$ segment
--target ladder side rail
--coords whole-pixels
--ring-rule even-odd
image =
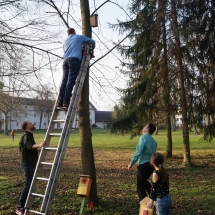
[[[34,193],[36,189],[36,182],[38,182],[34,179],[37,177],[39,177],[42,170],[42,165],[39,164],[43,161],[44,161],[47,153],[42,148],[38,159],[36,167],[32,181],[29,191],[26,203],[25,204],[25,208],[31,208],[34,198],[31,194],[32,193]],[[56,110],[56,106],[59,98],[59,94],[58,92],[58,96],[55,102],[50,119],[48,126],[48,128],[45,135],[44,141],[46,142],[46,146],[48,147],[50,143],[51,137],[49,134],[50,133],[53,131],[55,125],[56,124],[52,122],[57,119],[58,114]],[[41,166],[39,172],[39,165]],[[59,93],[60,91],[60,86],[59,88]],[[29,214],[28,212],[24,214]]]
[[[47,202],[44,202],[45,210],[40,210],[45,212],[45,214],[49,214],[51,209],[51,205],[53,198],[53,194],[55,191],[57,185],[57,181],[60,174],[61,167],[63,160],[63,159],[65,155],[66,149],[70,135],[71,129],[73,129],[69,126],[68,125],[64,141],[63,142],[64,145],[60,155],[58,164],[59,164],[56,168],[55,174],[54,179],[55,177],[55,181],[53,181],[52,186],[50,190],[49,200],[48,198]],[[86,74],[87,69],[86,71],[85,69],[85,74],[81,76],[82,82],[80,81],[81,87],[77,93],[76,95],[74,104],[76,104],[76,107],[72,108],[75,110],[76,110],[77,105],[78,99],[80,95],[81,89],[82,91],[83,84]],[[75,113],[75,111],[74,110],[73,112],[70,117],[70,118],[74,119]],[[86,62],[88,61],[89,64],[90,54]],[[72,122],[71,119],[70,122]]]
[[[34,193],[36,189],[37,182],[36,177],[40,177],[43,168],[42,165],[40,163],[45,160],[45,159],[47,152],[43,147],[40,152],[38,160],[36,166],[33,178],[32,179],[31,185],[28,193],[27,200],[25,204],[25,208],[31,208],[33,201],[35,197],[30,194],[33,193]],[[49,124],[48,129],[46,133],[45,139],[46,143],[46,145],[48,148],[51,138],[52,137],[48,136],[48,133],[54,129],[54,123],[51,121],[57,117],[57,112],[56,114],[55,107],[52,112],[52,113]],[[39,166],[40,164],[40,168]]]
[[[42,172],[37,169],[39,169],[38,167],[42,161],[44,161],[46,154],[47,150],[43,151],[45,149],[42,149],[42,150],[39,157],[36,169],[30,190],[28,195],[34,193],[34,192],[36,189],[36,184],[37,180],[35,180],[35,178],[39,178],[40,174],[38,173]],[[55,104],[49,124],[48,129],[46,133],[45,140],[47,144],[45,145],[47,146],[49,145],[51,137],[49,134],[54,129],[55,123],[52,121],[56,120],[57,116],[56,107],[58,101],[59,95],[58,96],[58,97],[55,103]],[[33,201],[35,197],[31,195],[26,199],[30,200],[26,202],[26,208],[30,208],[32,205]],[[73,122],[75,114],[74,110],[72,115],[74,115],[71,117],[70,118],[69,122],[68,122],[63,125],[68,124],[69,127],[69,125],[71,122],[71,118]],[[60,147],[62,140],[60,140],[58,145],[60,146],[56,149],[61,152],[62,148],[63,147]],[[89,47],[91,47],[87,44],[85,48],[85,50],[88,54],[89,51]],[[56,165],[58,159],[53,163],[55,163],[52,167],[52,169],[54,169]],[[74,91],[77,91],[78,89],[77,83],[74,88]],[[85,64],[86,58],[86,56],[84,56],[83,59],[84,60],[82,64]],[[76,78],[79,79],[80,79],[82,74],[81,71],[79,73],[79,77]],[[81,69],[80,70],[83,70],[85,66],[83,65],[81,65]],[[60,153],[56,151],[56,155]],[[42,170],[42,166],[41,164],[40,170]],[[70,137],[67,137],[67,143],[69,138]],[[71,112],[73,110],[71,110],[67,112]],[[49,177],[50,179],[51,177],[51,173]],[[28,214],[30,213],[26,213],[24,214]],[[65,139],[64,137],[63,139]],[[64,140],[63,142],[65,142]],[[78,80],[77,81],[78,83]],[[70,115],[71,116],[71,113]],[[62,138],[62,135],[61,136]]]
[[[69,107],[67,114],[67,115],[64,128],[63,129],[61,139],[59,143],[59,149],[56,154],[54,164],[52,168],[50,179],[51,179],[47,186],[46,191],[46,193],[49,193],[48,197],[43,199],[43,202],[41,207],[41,211],[44,211],[44,206],[51,205],[49,202],[50,196],[51,198],[50,191],[52,190],[53,184],[57,180],[53,181],[53,179],[57,178],[57,176],[61,166],[61,162],[64,156],[66,149],[67,143],[68,145],[68,141],[70,134],[69,129],[68,129],[70,125],[73,121],[75,116],[76,108],[78,100],[78,98],[74,100],[74,99],[79,92],[80,90],[79,85],[81,77],[83,76],[83,71],[86,66],[87,63],[89,63],[90,56],[88,53],[86,57],[85,55],[83,60],[84,60],[79,73],[79,77],[76,78],[80,80],[75,80],[77,81],[76,82],[74,90],[75,91],[73,94],[70,104],[72,104],[72,107]],[[59,169],[58,170],[58,171],[55,170]],[[89,46],[88,49],[89,51]],[[66,141],[66,145],[65,143]]]
[[[56,99],[52,113],[52,115],[51,115],[47,131],[46,130],[46,134],[44,140],[45,142],[46,140],[46,145],[48,148],[51,138],[49,135],[49,133],[51,133],[54,129],[55,123],[53,121],[57,119],[58,113],[56,108],[59,98],[59,93],[58,94],[57,99]],[[59,86],[59,91],[60,93],[60,88]],[[62,78],[61,83],[63,79],[64,78]]]

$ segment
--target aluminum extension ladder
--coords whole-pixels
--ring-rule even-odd
[[[26,202],[25,207],[25,215],[32,214],[37,214],[46,215],[50,214],[51,207],[54,195],[57,185],[58,178],[60,174],[61,167],[64,157],[70,134],[72,125],[75,115],[77,108],[78,101],[83,85],[91,56],[90,55],[90,45],[85,43],[85,53],[82,59],[80,71],[77,77],[68,109],[56,107],[58,99],[56,101],[45,137],[46,145],[42,149],[40,153],[36,168]],[[54,128],[56,123],[64,123],[61,133],[54,133]],[[50,142],[52,137],[59,137],[59,141],[57,146],[52,147]],[[64,120],[58,119],[58,113],[63,110],[67,110]],[[33,202],[35,201],[39,202],[40,209],[39,212],[37,206],[36,209],[32,209]],[[39,185],[41,185],[39,190]]]

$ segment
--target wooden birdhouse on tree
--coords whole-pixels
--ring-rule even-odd
[[[91,16],[90,17],[90,26],[93,27],[98,27],[98,16],[99,15],[95,14]]]
[[[92,181],[89,175],[80,175],[80,177],[78,189],[77,194],[83,197],[89,197],[90,190]]]

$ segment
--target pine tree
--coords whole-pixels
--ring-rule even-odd
[[[166,43],[167,37],[166,24],[165,20],[167,3],[168,2],[159,0],[158,3],[145,1],[133,1],[131,8],[131,13],[136,14],[135,19],[130,22],[124,23],[119,23],[118,28],[122,31],[135,29],[133,34],[130,38],[133,43],[131,46],[121,47],[120,51],[128,58],[132,59],[132,64],[125,63],[129,71],[122,71],[126,74],[129,75],[130,79],[128,83],[128,88],[122,91],[123,95],[122,99],[123,103],[121,112],[125,112],[125,117],[117,121],[112,124],[112,132],[127,132],[131,131],[132,137],[139,134],[142,125],[149,122],[152,122],[158,125],[161,124],[166,124],[168,132],[167,157],[172,157],[171,119],[171,113],[174,109],[174,105],[170,95],[171,87],[175,79],[173,75],[170,75],[172,68],[168,64],[168,44]]]

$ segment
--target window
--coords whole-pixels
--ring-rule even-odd
[[[27,113],[25,113],[25,117],[27,117]]]
[[[27,109],[27,106],[25,106],[25,109]]]
[[[34,122],[34,126],[36,126],[36,122]]]
[[[179,118],[176,118],[176,121],[179,121]]]
[[[34,114],[34,117],[36,117],[36,114]]]
[[[182,121],[182,118],[179,119]]]
[[[44,123],[44,126],[46,126],[46,123]]]
[[[19,126],[19,122],[18,123],[17,121],[16,126]]]
[[[47,113],[44,113],[44,117],[45,119],[47,115],[45,114]]]

